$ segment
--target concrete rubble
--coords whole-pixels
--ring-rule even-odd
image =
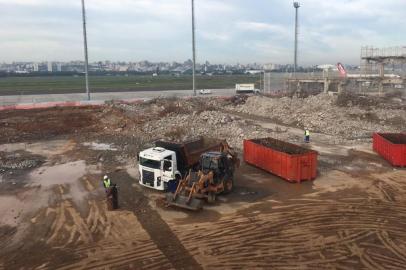
[[[192,135],[226,139],[232,147],[242,149],[243,139],[246,139],[256,137],[267,137],[271,136],[281,138],[281,134],[272,130],[263,128],[263,127],[249,123],[249,121],[228,114],[223,112],[215,111],[205,111],[200,113],[196,113],[179,115],[173,115],[154,121],[145,124],[143,128],[146,133],[153,134],[159,134],[166,139],[178,139],[183,140],[188,138]],[[284,134],[283,139],[288,139],[287,134]]]
[[[345,142],[371,141],[372,132],[400,132],[406,130],[406,113],[405,106],[402,100],[398,101],[370,98],[360,100],[344,100],[340,97],[322,94],[305,98],[290,97],[272,98],[261,96],[239,96],[228,99],[209,98],[177,99],[158,99],[142,104],[117,104],[113,106],[127,113],[131,119],[143,115],[143,125],[142,132],[135,131],[142,141],[148,144],[157,139],[169,139],[182,140],[200,135],[209,137],[226,139],[232,146],[242,150],[243,139],[249,138],[272,137],[294,143],[303,141],[301,130],[308,128],[314,133],[320,133],[331,136],[329,143],[338,144]],[[266,123],[266,125],[259,125],[258,121]],[[256,120],[251,122],[249,115]]]
[[[23,157],[18,155],[9,156],[11,155],[3,155],[0,151],[0,172],[4,172],[10,170],[22,170],[34,168],[42,164],[43,163],[42,159],[34,156],[28,157]]]
[[[272,119],[289,126],[295,126],[301,128],[307,128],[314,132],[319,132],[347,139],[365,139],[370,138],[372,133],[381,131],[390,132],[398,132],[406,129],[406,109],[401,109],[385,108],[385,106],[376,106],[362,107],[354,105],[340,106],[336,105],[338,97],[324,94],[321,94],[302,99],[294,97],[271,98],[256,96],[251,97],[243,104],[231,109],[240,112]]]

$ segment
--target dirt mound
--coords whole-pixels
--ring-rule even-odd
[[[252,124],[248,121],[226,113],[217,111],[205,111],[201,113],[197,113],[181,115],[173,115],[157,120],[148,122],[143,126],[143,130],[152,136],[148,138],[150,142],[155,139],[180,140],[186,140],[196,136],[201,136],[213,138],[224,139],[233,147],[240,149],[242,149],[243,139],[248,139],[272,136],[285,139],[289,139],[287,134],[281,134],[273,130],[268,129]]]
[[[251,140],[255,143],[275,150],[281,152],[293,155],[298,154],[304,154],[308,152],[309,152],[309,150],[298,146],[281,141],[270,138],[265,138],[261,139]]]
[[[395,144],[406,144],[406,134],[382,134],[383,137],[388,140]]]
[[[21,141],[34,140],[49,139],[56,136],[94,130],[93,128],[97,122],[94,116],[100,109],[97,109],[93,107],[74,108],[59,108],[30,110],[29,112],[21,111],[10,111],[2,112],[0,119],[0,143],[20,142]]]
[[[401,95],[397,92],[389,92],[384,95],[386,96],[373,96],[361,95],[353,93],[347,92],[343,92],[338,95],[335,101],[335,105],[342,107],[351,107],[356,106],[367,109],[378,108],[383,109],[402,110],[406,110],[406,104],[402,103]]]
[[[273,98],[255,96],[249,98],[245,104],[234,107],[229,106],[228,109],[249,114],[265,117],[279,121],[286,125],[310,129],[311,131],[338,136],[342,139],[370,139],[373,132],[398,132],[406,129],[406,110],[402,109],[399,104],[391,105],[382,105],[378,108],[374,106],[378,103],[375,98],[368,98],[360,97],[352,99],[347,95],[336,97],[324,94],[302,98],[293,97]]]

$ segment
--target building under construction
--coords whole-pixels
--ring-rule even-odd
[[[359,72],[341,73],[337,70],[325,70],[320,74],[312,74],[292,77],[286,79],[286,85],[285,90],[298,92],[309,91],[340,92],[344,90],[363,93],[377,93],[381,94],[387,91],[400,91],[405,90],[406,83],[406,72],[405,68],[406,60],[406,46],[400,47],[378,48],[370,46],[361,47],[360,64]]]
[[[404,77],[405,73],[404,66],[406,62],[406,46],[400,47],[377,48],[370,46],[366,46],[361,48],[361,52],[360,63],[361,74],[365,77],[372,75],[379,75],[379,77],[384,78],[386,73],[390,73],[399,75]]]

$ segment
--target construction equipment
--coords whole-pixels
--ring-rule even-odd
[[[235,90],[236,88],[236,94],[249,94],[253,93],[254,94],[258,94],[260,92],[258,88],[257,90],[255,87],[255,84],[236,84]]]
[[[187,176],[181,180],[174,194],[170,193],[166,196],[168,204],[174,206],[191,210],[197,210],[202,209],[204,202],[204,198],[209,203],[215,202],[217,194],[224,193],[228,193],[232,191],[234,184],[234,168],[239,166],[239,160],[234,152],[230,147],[222,152],[208,152],[201,155],[200,169],[197,173],[190,170]]]
[[[198,138],[182,142],[156,141],[155,147],[144,150],[139,153],[139,166],[140,176],[139,183],[144,186],[159,190],[167,190],[174,191],[176,188],[180,180],[185,177],[189,170],[196,168],[198,171],[200,158],[203,153],[212,151],[227,152],[233,151],[225,140],[220,140],[200,137]]]

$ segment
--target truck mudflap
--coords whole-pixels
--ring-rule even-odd
[[[166,200],[168,204],[168,205],[177,207],[190,210],[197,211],[202,209],[203,207],[204,201],[201,199],[185,196],[179,194],[177,195],[171,193],[167,193],[169,194],[166,194]]]

